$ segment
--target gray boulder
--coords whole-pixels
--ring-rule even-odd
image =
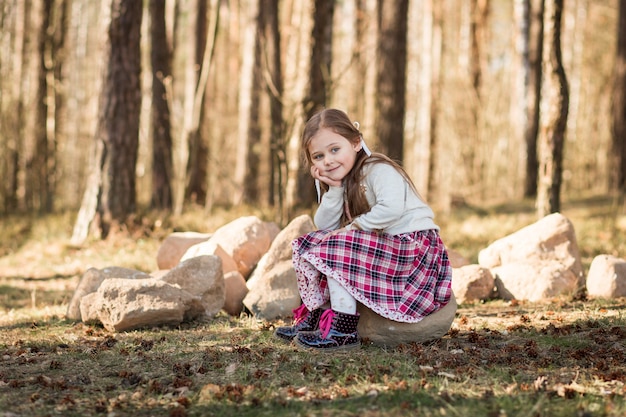
[[[450,300],[443,308],[427,316],[417,323],[402,323],[387,319],[377,314],[360,303],[357,304],[357,310],[360,314],[360,317],[357,329],[361,337],[377,345],[394,346],[401,344],[414,343],[421,343],[441,338],[448,332],[454,320],[457,309],[457,302],[453,293]]]

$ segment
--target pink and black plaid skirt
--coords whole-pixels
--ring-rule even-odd
[[[450,298],[452,270],[444,244],[436,230],[428,230],[397,235],[381,234],[359,230],[344,232],[325,238],[330,230],[318,230],[302,236],[292,242],[294,267],[297,277],[299,291],[303,302],[310,311],[330,301],[326,277],[335,278],[357,300],[381,316],[399,322],[415,323],[446,305]]]

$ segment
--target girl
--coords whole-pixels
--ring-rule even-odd
[[[299,347],[323,350],[359,348],[357,301],[382,316],[395,321],[415,323],[446,305],[451,295],[451,269],[446,249],[439,235],[439,227],[434,223],[432,210],[420,197],[405,171],[385,155],[370,152],[364,142],[357,123],[353,124],[344,112],[334,109],[326,109],[314,115],[307,123],[302,136],[301,147],[319,193],[324,192],[313,220],[318,229],[293,241],[293,261],[303,305],[294,311],[294,326],[277,328],[275,334],[282,339],[294,340]]]

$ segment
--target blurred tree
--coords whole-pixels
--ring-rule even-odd
[[[408,56],[390,50],[401,44],[394,40],[384,47],[382,37],[401,35],[400,24],[384,23],[382,11],[401,8],[404,2],[293,0],[252,0],[233,2],[214,0],[164,0],[169,48],[154,51],[171,53],[171,77],[157,75],[156,89],[163,87],[169,103],[171,140],[171,165],[171,194],[173,214],[180,214],[188,201],[204,203],[206,209],[239,201],[245,186],[250,188],[246,201],[275,203],[285,196],[285,205],[291,213],[313,206],[315,191],[309,175],[299,171],[298,144],[302,125],[317,104],[347,109],[376,150],[380,142],[401,138],[376,126],[379,121],[390,129],[403,127],[402,159],[428,200],[445,209],[451,200],[479,203],[537,193],[539,121],[537,117],[550,96],[544,93],[544,105],[536,105],[544,89],[539,75],[541,51],[541,13],[532,13],[547,0],[424,0],[409,2],[407,46]],[[103,67],[107,66],[102,37],[110,20],[111,0],[0,0],[0,167],[0,212],[5,213],[54,209],[78,209],[85,194],[90,154],[87,144],[103,124],[97,125]],[[562,45],[570,91],[562,193],[566,196],[606,192],[607,183],[619,185],[623,169],[617,167],[626,135],[619,133],[620,89],[617,75],[624,59],[615,55],[618,31],[602,29],[617,26],[619,0],[580,0],[564,3]],[[158,177],[166,172],[141,129],[137,173],[155,181],[137,181],[139,204],[158,191],[166,193],[165,179]],[[407,105],[399,121],[376,115],[383,107],[376,99],[393,92],[393,83],[380,84],[383,75],[389,81],[404,59],[407,70],[404,87]],[[522,29],[527,31],[527,68],[516,55]],[[210,72],[205,51],[215,48],[215,63],[206,83],[201,80]],[[63,13],[69,21],[67,39],[59,29]],[[527,28],[520,24],[522,4],[527,8]],[[218,9],[222,11],[219,25],[208,27]],[[402,101],[393,101],[387,111],[397,111]],[[254,82],[258,87],[256,99],[247,87]],[[151,91],[142,91],[147,105]],[[609,82],[612,70],[616,75],[615,84]],[[387,153],[399,152],[397,145]],[[148,12],[149,0],[142,2]]]
[[[406,108],[406,97],[405,93],[407,54],[407,32],[408,0],[388,1],[378,0],[377,5],[378,30],[376,68],[376,113],[375,118],[376,132],[380,145],[380,151],[397,161],[403,161],[404,144],[404,116]]]
[[[467,136],[471,139],[471,143],[467,143],[460,146],[460,154],[464,165],[467,178],[470,184],[480,183],[483,173],[480,155],[480,143],[483,139],[479,133],[484,115],[484,96],[483,92],[485,76],[488,64],[488,57],[490,26],[490,0],[470,0],[469,33],[469,74],[472,97],[471,104],[469,109],[470,117],[468,121]]]
[[[261,169],[261,159],[265,154],[262,143],[261,108],[262,96],[264,89],[263,70],[263,46],[262,33],[264,29],[266,16],[265,3],[261,1],[257,7],[253,54],[253,62],[250,92],[250,104],[248,116],[247,148],[247,160],[245,165],[245,169],[242,199],[244,203],[251,204],[258,204],[260,195],[261,194],[259,180]]]
[[[34,80],[33,71],[36,75],[37,56],[32,49],[35,42],[37,31],[37,26],[33,19],[40,18],[40,13],[35,13],[34,8],[39,5],[31,2],[15,2],[12,6],[15,23],[13,35],[13,40],[15,63],[14,81],[11,86],[15,89],[11,99],[14,111],[9,120],[11,128],[7,132],[9,139],[9,172],[6,181],[9,185],[7,199],[8,207],[15,209],[33,209],[33,192],[32,181],[28,174],[33,155],[33,147],[35,122],[31,116],[36,113],[32,107],[32,103],[37,103],[33,98],[33,86],[38,85]]]
[[[197,125],[194,130],[189,136],[189,158],[187,168],[187,181],[185,193],[186,197],[193,202],[202,202],[206,200],[207,171],[208,165],[207,161],[209,149],[205,131],[202,127],[204,112],[210,110],[210,103],[204,101],[204,97],[205,91],[200,92],[201,84],[206,84],[199,79],[199,83],[196,89],[196,95],[201,94],[201,102],[198,109],[193,111],[198,113]],[[196,0],[195,7],[197,11],[195,14],[195,59],[194,68],[202,68],[205,54],[212,45],[207,42],[210,35],[213,40],[213,33],[210,32],[209,25],[209,15],[212,17],[218,15],[219,9],[217,6],[217,0],[210,11],[208,0]]]
[[[106,238],[112,229],[126,221],[129,215],[134,214],[136,207],[135,173],[137,158],[140,108],[141,102],[140,75],[140,30],[142,18],[142,3],[134,0],[111,0],[111,18],[108,31],[106,54],[107,63],[100,97],[98,126],[95,135],[94,157],[92,161],[91,172],[71,240],[73,244],[82,244],[88,235],[91,222],[97,220],[102,239]]]
[[[300,194],[302,187],[309,187],[309,193],[313,193],[313,182],[310,177],[305,177],[301,169],[300,146],[301,133],[306,119],[306,112],[302,105],[309,92],[309,79],[312,51],[312,36],[314,24],[314,0],[287,0],[282,2],[284,9],[281,19],[281,33],[286,33],[281,38],[281,59],[283,66],[282,72],[284,81],[283,100],[283,118],[285,125],[287,177],[285,189],[285,205],[288,211],[301,208]]]
[[[268,198],[267,202],[272,206],[277,206],[282,213],[287,172],[286,157],[286,141],[283,116],[283,79],[281,53],[281,41],[279,21],[279,0],[266,0],[260,11],[259,32],[261,65],[258,67],[261,72],[264,88],[269,100],[269,114],[270,124],[268,157],[270,176]]]
[[[618,191],[622,196],[626,195],[626,0],[619,0],[618,38],[617,43],[617,54],[613,70],[613,81],[611,110],[612,136],[612,140],[608,159],[609,163],[609,189],[613,191]]]
[[[541,127],[539,139],[539,171],[537,201],[537,213],[540,218],[560,210],[560,197],[562,177],[563,155],[568,112],[569,94],[566,76],[562,62],[561,45],[561,29],[563,5],[563,0],[545,0],[544,29],[545,31],[543,53],[544,80],[541,101]]]
[[[60,117],[64,103],[62,72],[64,53],[64,44],[67,26],[68,0],[44,0],[42,5],[37,50],[37,55],[39,60],[37,89],[35,107],[35,150],[27,164],[29,168],[27,186],[32,188],[33,207],[37,207],[40,212],[49,213],[53,211],[57,181],[57,148],[63,119]]]
[[[541,82],[542,77],[541,60],[543,48],[543,26],[544,0],[523,0],[524,6],[525,33],[523,37],[524,47],[523,66],[525,85],[525,112],[524,135],[526,147],[526,159],[524,197],[533,197],[537,195],[537,182],[539,166],[537,152],[537,140],[539,129],[540,116]]]
[[[171,82],[171,59],[170,46],[167,40],[165,16],[165,6],[166,0],[150,0],[149,8],[150,18],[152,81],[152,109],[151,118],[152,140],[152,181],[151,204],[152,208],[164,209],[172,207],[172,193],[171,182],[173,173],[171,128],[168,95],[166,84]]]
[[[312,49],[309,73],[309,82],[308,95],[303,102],[307,120],[320,110],[326,107],[329,96],[329,91],[331,87],[331,76],[333,25],[333,20],[335,5],[335,0],[316,0],[314,10],[314,23],[312,37]]]
[[[250,131],[255,129],[251,116],[251,112],[256,110],[254,106],[255,70],[255,51],[257,35],[259,0],[245,0],[238,4],[241,15],[241,28],[242,34],[240,46],[240,54],[241,58],[239,78],[238,107],[238,125],[235,168],[233,173],[235,189],[231,196],[231,204],[240,204],[244,199],[250,154],[255,139],[250,137]]]
[[[330,98],[332,53],[333,45],[333,20],[335,8],[335,0],[315,0],[312,36],[311,34],[312,47],[309,70],[309,78],[307,95],[303,101],[304,112],[306,121],[317,112],[326,107]],[[299,185],[298,192],[299,204],[309,206],[314,203],[316,197],[309,171],[300,169],[298,180]]]
[[[425,197],[432,200],[437,191],[438,153],[439,142],[438,135],[438,126],[437,122],[441,103],[442,77],[443,33],[443,6],[442,2],[435,0],[428,0],[424,3],[428,4],[426,12],[430,14],[428,20],[430,27],[429,35],[423,52],[427,57],[425,62],[429,65],[424,74],[429,79],[424,81],[428,84],[428,93],[423,110],[427,116],[421,129],[428,135],[428,150],[429,154],[427,176],[427,187],[425,191]]]

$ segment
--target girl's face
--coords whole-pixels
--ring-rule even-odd
[[[322,128],[312,139],[308,147],[308,151],[312,162],[313,168],[322,180],[326,178],[334,182],[341,181],[351,170],[354,166],[358,151],[362,148],[360,141],[354,144],[344,137],[326,128]]]

